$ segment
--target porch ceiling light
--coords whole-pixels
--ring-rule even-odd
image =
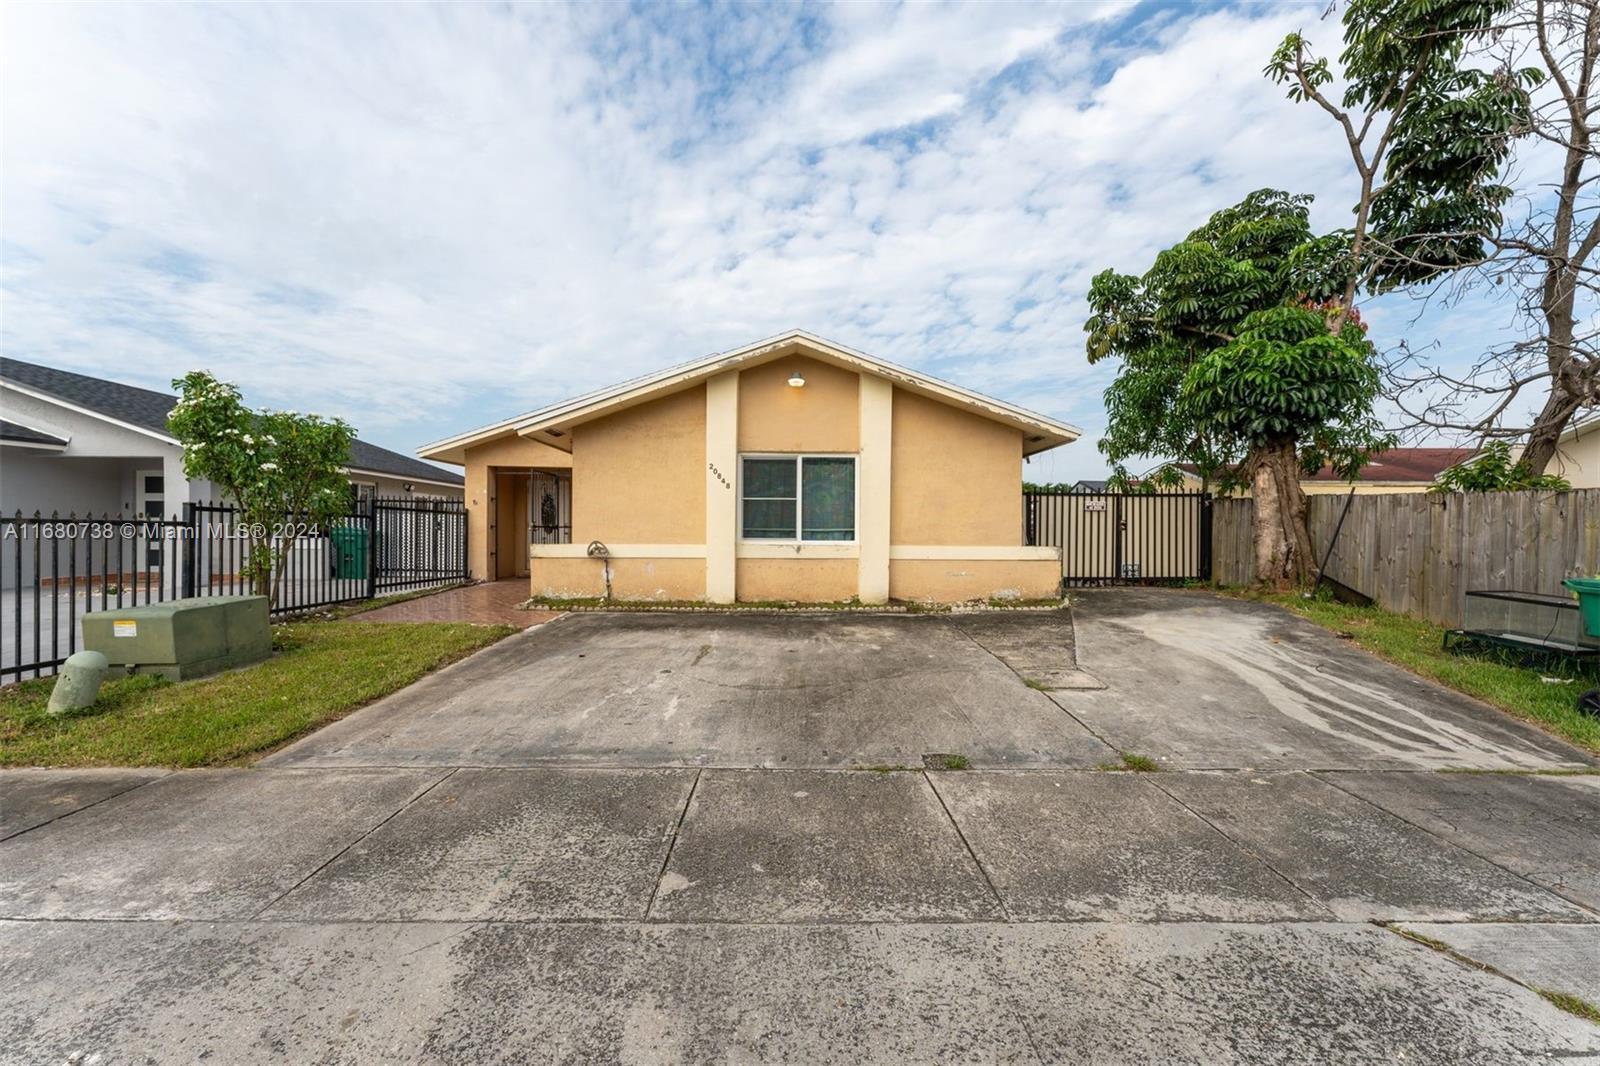
[[[787,380],[787,383],[790,387],[797,388],[805,387],[806,381],[800,372],[796,371],[791,374]]]

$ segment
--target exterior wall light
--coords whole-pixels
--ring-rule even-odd
[[[790,387],[797,388],[805,387],[806,381],[800,372],[796,371],[787,379],[787,383]]]

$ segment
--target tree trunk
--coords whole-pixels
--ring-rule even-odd
[[[1283,437],[1258,448],[1252,458],[1255,510],[1253,532],[1257,581],[1279,590],[1307,583],[1313,568],[1313,551],[1307,524],[1307,503],[1299,481],[1300,469],[1293,437]]]
[[[1521,457],[1535,475],[1544,473],[1573,414],[1582,404],[1595,402],[1593,355],[1577,338],[1578,323],[1584,318],[1577,303],[1578,290],[1592,288],[1588,259],[1600,242],[1592,209],[1592,194],[1582,192],[1596,177],[1584,173],[1593,156],[1593,76],[1600,53],[1600,7],[1591,0],[1582,6],[1583,26],[1581,41],[1572,70],[1564,71],[1559,46],[1553,48],[1548,31],[1559,26],[1562,14],[1547,14],[1542,2],[1536,8],[1539,49],[1564,105],[1564,118],[1554,124],[1554,142],[1564,144],[1565,156],[1547,239],[1539,257],[1544,260],[1540,307],[1543,318],[1550,392],[1532,427]]]
[[[276,608],[281,600],[285,576],[289,569],[288,563],[295,541],[295,536],[280,537],[277,547],[269,553],[274,569],[271,580],[271,590],[269,594],[269,611]]]
[[[1580,406],[1580,399],[1561,388],[1559,380],[1553,386],[1540,413],[1533,423],[1526,445],[1519,459],[1536,475],[1545,473],[1556,453],[1559,440],[1573,416]]]
[[[275,572],[281,575],[281,568],[273,566],[273,552],[271,538],[263,540],[252,538],[250,561],[252,594],[269,597],[269,610],[276,605],[278,597],[274,578]],[[263,559],[267,560],[265,566],[260,565]]]

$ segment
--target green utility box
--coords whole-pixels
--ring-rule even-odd
[[[1600,578],[1568,578],[1563,582],[1566,587],[1577,595],[1579,602],[1579,609],[1585,633],[1590,637],[1600,639]]]
[[[159,674],[176,682],[263,660],[272,654],[268,599],[264,596],[222,596],[179,599],[136,607],[89,612],[81,617],[85,648],[105,655],[113,670],[120,667],[130,673]]]
[[[370,539],[369,530],[363,526],[337,526],[328,531],[334,554],[334,577],[342,579],[365,579],[369,573],[369,561]]]

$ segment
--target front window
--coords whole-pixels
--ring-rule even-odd
[[[853,456],[745,456],[742,461],[741,534],[743,538],[797,541],[853,541],[855,537],[855,482],[856,460]]]

